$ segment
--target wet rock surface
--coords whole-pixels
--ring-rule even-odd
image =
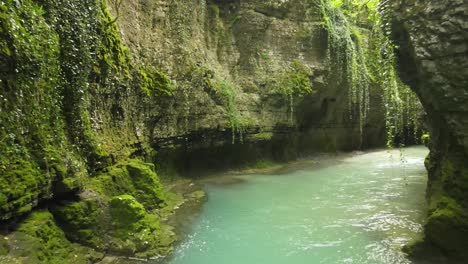
[[[465,196],[468,191],[468,47],[468,2],[461,0],[451,1],[397,1],[393,6],[395,16],[394,23],[394,39],[399,47],[399,62],[402,75],[418,95],[427,113],[427,123],[430,129],[431,141],[431,152],[425,162],[429,173],[428,196],[430,207],[424,240],[406,248],[417,258],[433,258],[442,263],[465,263],[468,259],[466,238],[468,234],[468,201]],[[440,255],[451,256],[451,260],[439,259]],[[434,248],[438,249],[440,253],[435,253]]]

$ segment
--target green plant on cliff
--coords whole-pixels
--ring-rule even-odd
[[[401,81],[396,73],[394,53],[394,46],[389,38],[390,29],[388,27],[389,23],[385,18],[385,4],[379,5],[377,0],[366,1],[358,0],[347,1],[337,0],[320,0],[319,4],[322,16],[322,25],[327,34],[327,45],[326,64],[330,72],[329,77],[329,82],[348,86],[348,100],[351,119],[359,116],[359,126],[362,133],[370,107],[370,89],[381,89],[386,118],[387,136],[387,144],[391,147],[397,135],[402,136],[404,128],[411,128],[417,134],[419,124],[418,115],[422,112],[422,108],[415,94]]]
[[[109,203],[109,207],[112,225],[113,227],[112,232],[113,240],[111,244],[110,250],[117,253],[127,255],[131,255],[135,254],[139,257],[152,257],[157,256],[159,252],[157,246],[159,244],[161,228],[159,223],[159,219],[156,215],[148,214],[142,204],[139,203],[135,198],[130,195],[114,196]]]
[[[414,141],[419,141],[417,135],[420,131],[420,122],[419,117],[424,111],[420,102],[417,96],[398,76],[396,66],[395,49],[397,48],[390,39],[391,32],[387,9],[389,4],[374,5],[371,14],[373,25],[368,46],[369,67],[373,83],[382,89],[384,110],[385,108],[387,135],[387,145],[392,146],[396,136],[404,137],[403,133],[405,129],[412,129],[414,134]]]
[[[85,195],[62,211],[54,209],[54,216],[61,221],[58,227],[52,216],[33,213],[18,229],[18,234],[22,236],[25,245],[31,245],[31,252],[22,252],[23,256],[47,263],[63,263],[81,254],[69,249],[82,247],[69,243],[67,239],[93,246],[99,250],[108,250],[104,245],[109,234],[100,233],[96,226],[108,232],[102,225],[108,214],[108,202],[112,196],[131,195],[147,210],[156,210],[166,205],[166,194],[152,166],[136,159],[128,160],[130,155],[141,155],[127,149],[134,142],[114,135],[111,139],[102,137],[121,131],[134,136],[135,128],[131,128],[109,118],[103,122],[99,119],[111,102],[108,98],[127,98],[131,95],[149,91],[150,95],[169,94],[172,90],[172,81],[163,73],[153,68],[145,68],[144,77],[138,71],[141,67],[134,65],[104,0],[37,0],[6,0],[0,2],[0,221],[9,221],[29,212],[39,203],[55,197],[79,197],[81,191],[94,194],[94,200]],[[154,254],[159,245],[152,246],[143,245],[139,254]],[[150,242],[165,237],[153,231]],[[34,225],[43,226],[40,230],[34,229]],[[124,231],[119,238],[125,242]],[[54,261],[63,257],[68,260]],[[117,138],[114,143],[106,143]],[[104,173],[106,166],[109,173]],[[66,238],[61,228],[66,231]]]
[[[98,253],[91,249],[69,242],[63,232],[56,223],[52,215],[47,211],[39,211],[31,214],[18,226],[17,231],[13,236],[12,246],[10,253],[13,257],[18,257],[23,261],[20,263],[49,263],[53,264],[68,263],[83,264],[98,261],[103,258],[103,254]]]
[[[137,159],[128,159],[130,160],[121,161],[114,165],[106,168],[103,172],[99,173],[86,184],[85,188],[106,196],[112,196],[126,194],[130,194],[132,195],[149,210],[160,208],[165,206],[166,194],[161,184],[157,175],[154,171],[154,165],[142,161]]]
[[[174,86],[171,81],[169,77],[165,74],[153,68],[149,68],[145,70],[141,69],[138,72],[138,78],[142,91],[148,96],[152,95],[153,96],[161,95],[172,96],[173,94]]]
[[[341,8],[343,4],[341,1],[336,1],[320,0],[320,7],[322,18],[322,25],[327,35],[327,44],[326,63],[329,73],[328,82],[335,82],[337,85],[348,86],[348,101],[351,120],[352,119],[358,118],[359,126],[361,133],[362,133],[369,109],[369,96],[370,82],[368,68],[365,53],[365,48],[362,35],[359,28],[349,21],[348,17],[344,15]]]
[[[49,198],[52,179],[67,177],[63,159],[66,155],[65,133],[63,133],[64,123],[61,118],[61,104],[60,81],[57,77],[60,73],[60,56],[59,38],[43,17],[44,11],[42,7],[31,1],[24,1],[20,3],[13,1],[1,1],[0,6],[0,175],[0,219],[5,220],[17,215],[28,212],[39,198]]]
[[[213,87],[218,95],[221,97],[222,102],[224,106],[226,118],[227,118],[228,124],[231,129],[232,138],[232,142],[234,145],[237,134],[241,143],[243,140],[243,135],[245,131],[244,123],[245,123],[239,111],[237,104],[237,99],[236,94],[237,90],[231,82],[227,80],[223,80],[219,81],[212,82]]]
[[[272,93],[280,95],[288,99],[289,103],[290,117],[290,121],[293,122],[294,106],[294,97],[302,97],[313,92],[312,85],[310,79],[312,72],[308,67],[297,60],[294,60],[286,69],[275,76],[268,81],[271,88],[272,86]]]
[[[151,257],[168,250],[174,238],[172,232],[162,232],[157,214],[158,210],[167,206],[171,199],[163,188],[154,170],[154,165],[135,159],[129,159],[108,167],[85,183],[82,199],[78,201],[64,202],[50,209],[70,240],[102,251],[109,251],[121,255],[136,255],[140,257]]]

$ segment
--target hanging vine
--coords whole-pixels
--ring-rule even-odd
[[[351,119],[358,118],[359,127],[361,134],[369,111],[369,94],[370,80],[362,34],[359,30],[345,15],[341,10],[342,3],[336,1],[320,0],[320,9],[322,17],[322,25],[327,34],[327,43],[326,66],[329,72],[328,81],[336,80],[337,85],[348,86],[348,100],[350,116]]]
[[[329,73],[328,82],[336,82],[336,85],[347,86],[349,110],[351,119],[358,119],[361,136],[370,108],[370,89],[381,89],[387,132],[387,145],[392,146],[398,136],[403,138],[404,128],[412,128],[416,140],[419,129],[419,117],[423,110],[417,96],[398,77],[394,52],[396,47],[390,39],[391,31],[388,10],[389,5],[388,1],[369,0],[319,0],[319,5],[322,18],[322,26],[327,35],[327,50],[325,62]]]

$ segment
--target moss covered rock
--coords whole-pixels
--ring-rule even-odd
[[[52,215],[47,211],[38,211],[33,213],[19,226],[17,230],[8,240],[10,250],[8,257],[11,261],[20,259],[22,263],[49,263],[53,264],[66,263],[72,263],[81,264],[93,262],[103,258],[103,254],[98,253],[93,250],[68,241],[64,233],[57,225]]]
[[[159,217],[156,213],[167,204],[169,200],[154,170],[154,166],[137,159],[132,159],[119,162],[113,166],[109,167],[86,183],[80,201],[65,202],[51,209],[70,241],[81,243],[101,251],[108,251],[114,254],[128,256],[149,257],[168,252],[175,238],[173,232],[161,227]]]
[[[4,172],[0,178],[0,219],[5,220],[13,216],[23,214],[31,210],[36,205],[40,195],[47,186],[47,176],[37,169],[37,165],[31,162],[19,162],[19,163],[9,167],[11,169]]]
[[[162,185],[157,175],[154,170],[154,164],[146,163],[138,159],[129,159],[120,162],[113,166],[107,168],[90,181],[85,187],[85,189],[96,192],[106,197],[110,197],[125,194],[131,194],[142,204],[149,210],[159,208],[165,206],[166,202],[166,195]]]
[[[116,253],[128,255],[135,255],[139,257],[149,257],[158,255],[159,251],[158,249],[159,245],[161,229],[159,219],[156,215],[148,214],[142,204],[141,204],[133,197],[129,195],[120,195],[112,198],[110,202],[110,212],[113,229],[112,230],[112,239],[110,245],[110,250]]]
[[[468,213],[452,198],[446,197],[442,197],[439,202],[437,207],[430,215],[425,226],[425,233],[428,240],[449,255],[453,256],[457,256],[463,255],[465,258],[468,257],[468,253],[466,253],[466,235],[468,235]],[[450,245],[446,245],[446,241],[451,241]],[[460,235],[464,233],[464,237]]]
[[[85,200],[76,202],[64,203],[63,205],[53,208],[52,211],[59,224],[64,230],[68,238],[72,241],[101,250],[105,248],[102,236],[103,231],[99,225],[102,212],[96,200]]]

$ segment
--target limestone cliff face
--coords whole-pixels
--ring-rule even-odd
[[[157,254],[168,254],[174,233],[157,220],[175,206],[174,196],[164,191],[152,164],[185,173],[199,169],[223,168],[264,158],[282,160],[315,151],[348,150],[384,144],[384,120],[378,94],[374,93],[368,121],[360,132],[359,118],[350,119],[347,81],[327,78],[330,74],[324,64],[327,51],[327,39],[317,1],[283,0],[267,1],[143,0],[139,1],[99,0],[5,0],[0,2],[0,221],[11,223],[36,209],[38,204],[53,201],[54,206],[43,212],[36,212],[20,223],[20,237],[34,239],[35,252],[48,252],[59,245],[64,250],[58,255],[37,255],[38,261],[51,262],[75,255],[67,240],[115,254],[146,257]],[[113,205],[124,204],[139,217],[128,219],[125,213],[113,210]],[[53,228],[39,237],[33,227],[46,223]],[[155,202],[144,195],[149,193],[158,198]],[[146,244],[144,237],[160,242]],[[18,249],[16,245],[10,243],[9,248]]]
[[[369,122],[362,137],[359,131],[358,118],[351,121],[348,106],[348,89],[345,84],[337,82],[326,83],[328,73],[324,65],[326,52],[326,33],[323,29],[318,2],[293,0],[281,1],[170,1],[124,1],[121,6],[110,5],[114,14],[119,17],[117,21],[123,39],[134,55],[134,60],[145,65],[153,65],[166,71],[178,83],[174,98],[153,103],[145,112],[153,126],[149,127],[152,145],[159,150],[159,164],[164,165],[166,160],[173,160],[182,157],[176,166],[187,171],[207,164],[196,158],[201,156],[206,160],[213,160],[209,153],[216,153],[214,156],[225,155],[225,160],[241,161],[236,153],[247,159],[256,159],[255,155],[265,155],[275,158],[289,158],[297,152],[350,149],[383,144],[384,123],[379,97],[374,98]],[[272,82],[294,63],[298,63],[309,69],[313,93],[304,97],[281,95],[275,91]],[[229,114],[219,97],[219,92],[206,85],[207,78],[211,82],[228,81],[235,93],[234,101],[238,109],[241,129],[232,129],[229,124]],[[259,142],[262,149],[261,154],[255,150]],[[234,135],[234,145],[230,144]],[[258,153],[251,156],[245,153]]]
[[[445,254],[459,257],[464,264],[468,258],[467,243],[468,230],[468,88],[468,2],[461,0],[450,1],[397,1],[394,7],[395,12],[394,35],[395,40],[400,47],[399,61],[401,71],[406,80],[418,95],[427,113],[427,122],[430,128],[431,140],[431,152],[426,161],[426,166],[429,172],[428,196],[430,203],[430,209],[427,223],[425,227],[425,234],[424,243],[414,246],[416,256],[424,254],[417,251],[425,247],[435,246]]]

